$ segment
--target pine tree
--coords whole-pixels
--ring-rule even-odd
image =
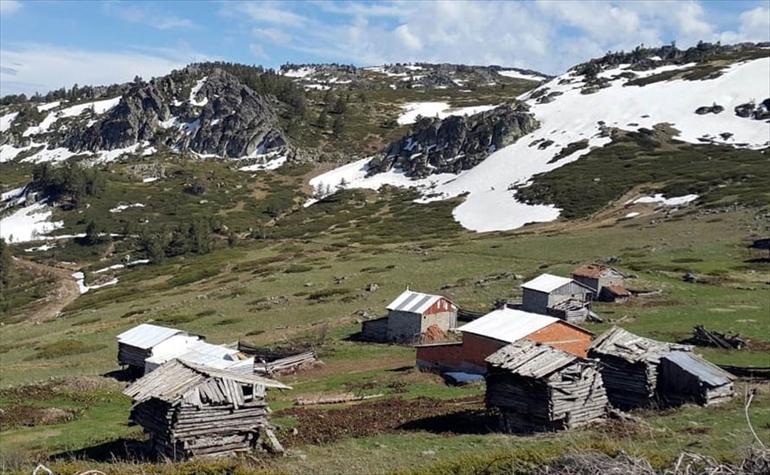
[[[342,97],[339,97],[335,103],[333,107],[332,111],[337,114],[342,114],[345,112],[346,108],[346,103],[343,99]]]
[[[6,243],[4,239],[0,238],[0,290],[8,287],[11,281],[11,276],[13,268],[13,261],[9,246]]]
[[[322,110],[319,114],[316,124],[319,128],[326,128],[327,124],[327,115],[325,110]]]
[[[332,129],[334,137],[340,137],[344,131],[344,124],[343,115],[338,115],[335,119],[333,123]]]

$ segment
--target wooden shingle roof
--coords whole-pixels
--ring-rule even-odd
[[[548,345],[536,343],[528,340],[520,340],[502,348],[486,358],[487,363],[494,367],[507,370],[522,377],[541,378],[547,376],[577,361],[585,361],[578,357]]]
[[[688,345],[684,345],[659,341],[639,336],[618,327],[614,327],[598,337],[592,344],[589,351],[621,358],[631,363],[643,362],[658,363],[662,357],[672,351],[689,351],[693,348]]]
[[[283,389],[292,389],[277,381],[252,374],[244,374],[202,366],[174,359],[165,363],[155,370],[147,374],[126,388],[123,393],[138,403],[154,398],[170,403],[185,400],[189,402],[208,402],[216,404],[228,403],[233,404],[242,404],[240,385],[255,385]]]

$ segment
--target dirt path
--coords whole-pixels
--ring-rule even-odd
[[[56,280],[56,285],[45,298],[32,304],[26,321],[34,323],[48,321],[56,318],[63,308],[64,308],[76,299],[80,294],[78,286],[70,270],[42,264],[21,258],[16,258],[13,264],[26,271],[38,275],[43,275],[48,276]]]

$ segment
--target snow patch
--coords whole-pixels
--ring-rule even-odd
[[[677,197],[666,198],[663,194],[659,193],[652,196],[644,196],[633,200],[633,204],[644,204],[659,203],[665,206],[680,206],[688,204],[698,199],[700,195],[694,194],[689,194]]]
[[[91,110],[95,114],[99,115],[105,113],[119,104],[121,96],[115,98],[98,101],[89,102],[69,107],[55,112],[51,112],[45,117],[41,123],[36,126],[29,127],[23,134],[24,137],[28,136],[43,133],[48,131],[51,125],[60,119],[70,117],[75,117],[87,110]]]
[[[511,78],[516,79],[520,79],[536,81],[541,81],[547,79],[546,77],[541,75],[524,73],[520,71],[516,70],[498,70],[497,73],[502,76]]]
[[[51,221],[52,215],[52,210],[44,203],[39,202],[24,207],[17,210],[13,213],[0,219],[0,237],[10,243],[16,243],[32,241],[46,238],[46,234],[56,229],[63,227],[63,221]]]
[[[53,109],[57,107],[61,104],[61,101],[54,101],[48,103],[37,105],[36,107],[39,112],[44,112]]]
[[[110,213],[119,213],[127,209],[134,208],[141,208],[145,207],[145,205],[141,203],[135,203],[131,204],[122,204],[115,207],[109,210]]]
[[[90,290],[94,290],[105,287],[117,284],[119,282],[118,278],[114,278],[106,282],[101,284],[91,285],[90,286],[85,284],[85,276],[83,272],[75,272],[71,275],[77,282],[80,294],[85,294]]]
[[[44,244],[39,246],[28,248],[25,249],[25,252],[30,252],[47,251],[56,247],[57,247],[55,243],[50,244]]]
[[[285,69],[280,71],[280,74],[287,77],[294,78],[304,78],[311,75],[315,72],[315,68],[309,67],[302,67],[295,69]]]
[[[278,156],[278,157],[269,159],[264,162],[251,165],[245,166],[239,168],[240,171],[245,171],[249,172],[254,171],[258,171],[273,170],[277,169],[286,163],[288,157],[284,156]],[[270,157],[270,154],[265,155]]]
[[[201,100],[197,100],[197,95],[207,79],[207,77],[204,77],[196,82],[195,86],[191,90],[189,98],[189,103],[194,106],[200,106],[200,107],[204,106],[208,103],[208,99],[209,98],[205,97]]]
[[[11,112],[11,113],[0,116],[0,132],[4,132],[9,129],[12,123],[16,118],[20,112]]]
[[[436,117],[440,119],[455,115],[456,116],[471,115],[493,109],[498,106],[492,105],[486,105],[452,108],[447,102],[413,102],[402,105],[403,113],[398,117],[397,121],[399,125],[408,125],[416,122],[418,116],[427,117]]]

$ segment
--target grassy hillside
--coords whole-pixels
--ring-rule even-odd
[[[311,339],[318,347],[326,366],[284,379],[295,389],[270,395],[280,436],[291,449],[291,457],[264,461],[259,468],[296,473],[358,471],[377,466],[380,471],[422,468],[467,454],[495,460],[500,450],[513,449],[541,461],[569,449],[595,448],[612,454],[622,449],[665,465],[686,448],[729,460],[739,457],[737,450],[752,442],[743,418],[741,398],[719,409],[688,408],[645,414],[645,426],[617,429],[610,426],[532,438],[491,434],[479,409],[483,387],[451,388],[432,376],[413,372],[414,351],[406,347],[360,343],[352,339],[362,315],[381,315],[384,305],[407,285],[419,290],[443,292],[465,307],[484,311],[498,298],[516,298],[520,281],[513,274],[529,278],[541,272],[566,273],[576,264],[615,256],[621,267],[634,275],[629,287],[663,291],[658,297],[636,299],[630,304],[597,306],[607,323],[587,326],[597,334],[614,321],[642,335],[669,340],[685,338],[696,323],[722,331],[735,331],[753,340],[748,351],[701,350],[709,359],[722,363],[766,365],[766,345],[770,338],[767,292],[770,268],[746,247],[748,237],[767,231],[767,224],[748,211],[711,215],[696,211],[666,217],[662,215],[571,231],[475,234],[461,230],[450,218],[451,202],[416,206],[401,192],[379,194],[346,192],[325,203],[294,213],[274,227],[275,232],[292,234],[290,238],[249,241],[205,255],[171,259],[164,264],[119,271],[120,284],[82,295],[55,320],[36,325],[21,321],[0,326],[4,392],[0,393],[0,404],[7,414],[27,414],[26,419],[4,423],[0,446],[6,463],[16,467],[57,454],[72,454],[94,458],[90,463],[55,465],[66,471],[98,465],[108,451],[125,452],[126,440],[141,438],[138,428],[126,425],[129,401],[119,394],[120,385],[102,380],[75,392],[65,386],[116,370],[114,335],[140,322],[157,322],[201,333],[217,344],[246,339],[263,345]],[[334,408],[282,412],[296,396],[348,391],[419,401],[420,397],[447,402],[396,406],[407,412],[395,426],[374,424],[371,417],[388,419],[393,410],[356,404],[318,426],[319,416]],[[762,438],[770,437],[770,394],[764,385],[751,412]],[[39,411],[46,406],[72,412],[62,420],[42,418]],[[704,284],[689,284],[680,280],[685,271],[702,276]],[[65,378],[30,393],[27,385],[52,378]],[[135,472],[134,464],[109,468]],[[380,285],[375,293],[364,290],[370,282]]]
[[[594,150],[578,160],[535,177],[531,186],[521,189],[517,195],[528,202],[554,204],[563,210],[562,215],[567,218],[583,218],[589,216],[634,188],[644,184],[650,192],[662,192],[666,196],[680,196],[692,193],[698,194],[705,205],[716,208],[737,205],[767,208],[770,204],[770,167],[766,166],[768,150],[750,150],[714,145],[693,145],[673,140],[663,126],[655,130],[644,129],[638,132],[613,131],[613,143]]]

